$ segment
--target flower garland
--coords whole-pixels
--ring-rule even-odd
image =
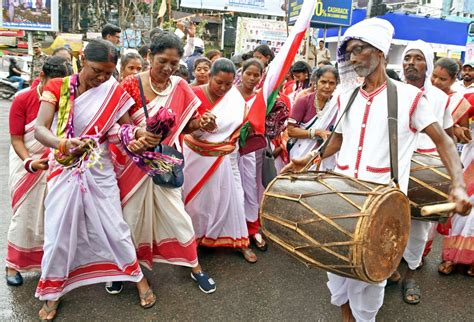
[[[86,135],[77,138],[85,143],[81,148],[84,152],[80,155],[75,153],[74,149],[65,154],[58,150],[54,150],[54,160],[64,168],[72,170],[72,176],[76,178],[82,192],[86,192],[86,188],[82,176],[86,170],[98,165],[101,170],[104,167],[100,161],[103,150],[101,149],[100,140],[101,135],[97,127],[95,129],[96,135]],[[75,138],[73,121],[74,111],[74,102],[79,83],[78,74],[64,78],[61,86],[58,113],[58,121],[56,134],[58,138],[67,139]]]

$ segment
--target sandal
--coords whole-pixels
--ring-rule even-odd
[[[151,288],[150,286],[147,291],[144,293],[140,292],[140,289],[139,292],[140,302],[140,306],[145,309],[146,309],[150,308],[154,306],[156,302],[156,297]],[[153,295],[153,299],[152,302],[148,303],[146,303],[150,295]],[[142,302],[143,301],[147,304],[142,304]]]
[[[243,255],[246,261],[250,263],[254,263],[257,262],[257,257],[253,251],[249,248],[242,248],[238,250],[243,254]]]
[[[420,303],[421,297],[421,291],[419,285],[417,285],[414,279],[409,279],[405,281],[404,281],[402,285],[403,300],[407,303],[410,304],[416,304]]]
[[[474,277],[474,264],[471,264],[468,269],[467,271],[467,275],[471,277]]]
[[[445,275],[450,275],[454,270],[456,266],[453,262],[449,261],[444,261],[438,265],[438,272]]]
[[[53,317],[49,319],[42,319],[40,316],[40,320],[43,321],[52,321],[55,319],[60,301],[55,302],[52,306],[50,306],[48,305],[48,301],[44,301],[44,303],[40,311],[43,310],[46,312],[46,317],[51,313],[55,311],[56,311]]]
[[[259,250],[263,252],[267,250],[268,248],[268,246],[261,233],[257,233],[252,236],[251,235],[251,240],[255,247]]]

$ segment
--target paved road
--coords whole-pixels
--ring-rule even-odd
[[[153,272],[145,272],[158,296],[157,306],[149,310],[139,308],[135,287],[129,283],[119,296],[106,295],[102,284],[75,289],[64,297],[58,316],[62,320],[70,321],[95,320],[175,320],[188,321],[221,320],[232,321],[243,320],[280,321],[308,320],[339,321],[339,309],[330,304],[328,291],[326,287],[326,274],[321,270],[309,269],[273,245],[266,253],[259,253],[259,262],[253,265],[246,263],[239,253],[223,250],[200,252],[201,264],[216,280],[218,287],[216,293],[209,295],[200,292],[189,276],[189,270],[185,268],[155,264]],[[396,286],[387,289],[384,304],[378,315],[379,320],[388,321],[472,321],[474,317],[474,279],[458,273],[449,277],[439,276],[436,269],[439,259],[439,240],[435,246],[435,251],[428,257],[426,266],[418,275],[423,294],[422,303],[416,306],[407,305],[402,301],[400,289]],[[35,320],[41,304],[33,295],[39,275],[31,273],[25,275],[25,284],[18,288],[7,287],[4,282],[0,282],[0,320]],[[8,116],[9,102],[0,101],[0,219],[0,258],[6,258],[6,235],[11,214],[8,190]]]

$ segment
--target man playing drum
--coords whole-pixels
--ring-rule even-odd
[[[390,149],[387,116],[387,76],[385,70],[386,57],[390,47],[394,29],[388,21],[376,18],[372,18],[361,22],[347,29],[338,51],[338,60],[342,84],[346,89],[349,82],[355,83],[357,76],[366,78],[364,84],[359,88],[351,108],[344,116],[321,158],[325,158],[339,152],[335,171],[359,179],[384,184],[391,183]],[[456,203],[456,211],[467,215],[471,207],[465,189],[460,162],[453,142],[438,124],[421,92],[415,87],[395,81],[398,98],[398,161],[399,181],[401,190],[406,193],[408,184],[411,157],[415,148],[418,133],[422,131],[433,140],[441,157],[453,180],[450,198]],[[378,311],[383,304],[385,281],[377,284],[372,284],[328,273],[328,287],[331,293],[331,303],[341,307],[343,320],[374,321]],[[313,151],[303,158],[293,160],[282,171],[299,171],[318,153]],[[346,107],[353,91],[349,90],[339,96],[339,108],[341,115]]]
[[[436,119],[449,136],[453,137],[453,120],[449,106],[449,96],[431,83],[431,76],[434,66],[434,52],[430,45],[421,40],[417,40],[409,43],[402,54],[403,64],[403,78],[407,84],[413,85],[421,90],[426,98],[429,108]],[[419,267],[432,223],[418,220],[412,220],[410,231],[409,240],[403,256],[408,265],[408,268],[403,280],[403,299],[406,303],[413,304],[419,304],[421,296],[420,289],[413,277],[415,270]],[[418,142],[416,148],[416,152],[433,154],[437,152],[436,145],[427,134],[421,133],[418,138]]]

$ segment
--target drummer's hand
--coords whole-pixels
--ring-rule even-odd
[[[286,165],[281,171],[282,175],[283,173],[292,172],[300,172],[311,160],[313,156],[311,152],[302,158],[296,158],[291,160],[289,164]]]
[[[326,139],[327,141],[327,139],[331,133],[330,131],[322,130],[317,130],[316,129],[315,136],[320,137],[325,141]]]
[[[465,127],[457,126],[458,127],[454,127],[454,134],[455,136],[458,140],[458,142],[463,143],[469,143],[472,139],[470,129],[469,129]]]
[[[465,216],[469,215],[470,211],[471,211],[472,205],[469,200],[469,198],[466,192],[465,188],[459,187],[455,187],[451,190],[450,194],[449,199],[452,202],[456,203],[456,208],[455,213]]]

